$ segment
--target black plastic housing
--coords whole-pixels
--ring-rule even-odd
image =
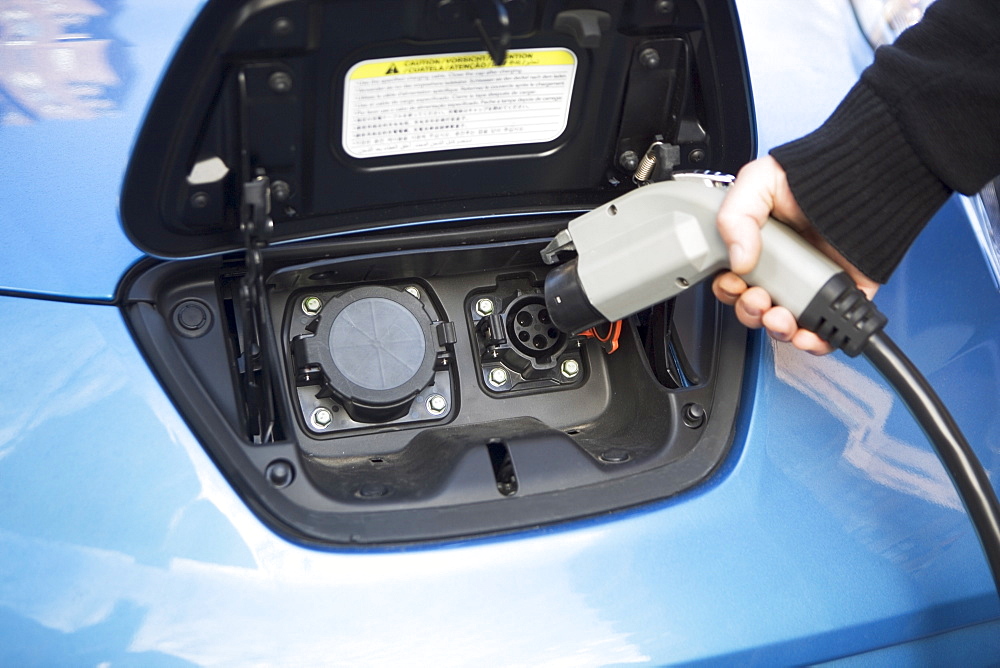
[[[226,286],[241,275],[241,267],[218,258],[154,264],[137,269],[126,288],[125,313],[139,343],[190,426],[237,489],[274,529],[297,540],[341,545],[402,543],[457,538],[508,531],[600,514],[670,496],[702,481],[718,466],[729,447],[740,393],[746,341],[745,331],[715,303],[707,289],[693,288],[672,304],[671,332],[652,326],[645,317],[626,323],[619,351],[608,356],[596,341],[573,339],[583,368],[578,380],[567,387],[504,395],[484,389],[473,338],[461,327],[449,362],[456,381],[448,396],[448,414],[408,422],[364,423],[345,431],[318,433],[308,422],[308,407],[299,406],[290,332],[308,317],[298,311],[300,296],[330,286],[361,285],[377,270],[379,285],[419,285],[423,297],[436,300],[435,308],[457,322],[464,319],[468,297],[511,275],[543,277],[547,269],[537,258],[546,238],[515,239],[453,246],[451,242],[491,236],[480,231],[457,230],[420,235],[396,236],[282,249],[269,261],[267,273],[274,334],[283,347],[275,381],[281,439],[262,443],[243,431],[239,392],[240,325]],[[684,347],[672,355],[698,383],[680,386],[650,366],[643,336]],[[193,299],[206,306],[211,318],[199,337],[175,323],[169,314]],[[350,254],[333,260],[315,260],[334,248]],[[693,405],[706,417],[698,423],[685,422]],[[527,225],[519,231],[551,228],[551,219]]]
[[[701,285],[624,323],[618,352],[608,355],[602,342],[549,328],[542,289],[549,270],[539,252],[572,217],[634,188],[629,155],[661,141],[680,167],[734,171],[754,154],[752,110],[738,24],[732,2],[593,0],[584,9],[569,0],[509,0],[511,53],[556,49],[576,63],[564,129],[546,141],[357,157],[342,142],[347,76],[360,63],[497,50],[501,27],[479,14],[495,4],[470,0],[209,0],[171,63],[138,138],[122,191],[122,218],[129,236],[152,258],[138,265],[121,286],[123,312],[139,345],[179,410],[225,476],[262,520],[282,535],[304,543],[342,547],[464,539],[600,515],[675,495],[707,479],[729,449],[741,388],[747,334]],[[402,388],[362,377],[361,391],[336,377],[331,322],[353,300],[369,298],[396,303],[411,315],[379,320],[420,331],[413,378]],[[496,313],[476,305],[488,296]]]
[[[629,151],[642,153],[657,139],[678,146],[679,169],[708,168],[733,173],[754,155],[754,126],[747,71],[735,8],[730,1],[678,0],[664,8],[652,0],[593,0],[586,11],[570,0],[519,0],[505,3],[511,12],[510,50],[562,48],[574,54],[577,63],[566,128],[556,139],[544,142],[366,158],[350,157],[341,143],[346,75],[353,65],[371,58],[483,52],[485,45],[469,16],[473,6],[492,4],[467,0],[279,0],[264,3],[245,0],[212,0],[205,5],[169,66],[138,137],[122,191],[122,214],[125,230],[136,245],[153,256],[178,258],[240,249],[241,187],[262,169],[278,187],[273,189],[274,242],[318,235],[430,221],[517,213],[591,209],[634,186],[621,158]],[[586,39],[565,27],[566,19],[585,11],[605,15],[607,27]],[[229,170],[215,182],[191,183],[194,164],[217,157]],[[457,15],[444,12],[437,5],[459,7]]]

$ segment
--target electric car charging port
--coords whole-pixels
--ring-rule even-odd
[[[585,378],[581,339],[561,332],[553,324],[546,308],[541,284],[532,274],[499,277],[495,285],[473,291],[465,300],[465,310],[475,348],[481,386],[492,395],[506,395],[568,388],[580,385]]]
[[[608,355],[596,340],[557,332],[549,321],[542,290],[548,269],[539,259],[544,240],[534,237],[455,246],[424,244],[399,251],[409,236],[359,240],[345,252],[345,242],[273,249],[263,269],[266,297],[263,366],[255,367],[253,330],[239,305],[242,271],[212,257],[187,263],[160,263],[138,272],[129,289],[127,312],[139,340],[164,378],[182,377],[171,391],[205,445],[260,502],[280,531],[338,545],[405,542],[481,535],[592,515],[677,493],[709,475],[727,448],[739,393],[746,332],[732,319],[725,325],[707,287],[688,290],[660,313],[624,321],[618,351]],[[192,337],[174,315],[193,302],[203,306],[204,334]],[[247,406],[273,404],[271,430],[253,432]],[[703,406],[703,422],[685,421],[685,406]],[[268,371],[269,382],[249,383],[246,376]],[[671,362],[684,372],[672,383]]]
[[[453,348],[456,338],[454,324],[442,319],[426,286],[409,285],[366,285],[335,289],[316,289],[292,295],[286,305],[292,361],[295,372],[295,388],[300,420],[313,435],[326,435],[370,427],[445,420],[454,412]]]

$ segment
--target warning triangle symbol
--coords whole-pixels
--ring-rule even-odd
[[[385,74],[387,75],[392,74],[398,74],[399,72],[396,66],[396,64],[392,63],[388,69]]]

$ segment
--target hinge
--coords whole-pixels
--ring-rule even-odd
[[[239,299],[243,323],[243,389],[248,432],[256,442],[265,443],[275,440],[275,407],[272,372],[273,366],[271,357],[273,348],[270,339],[270,312],[264,284],[262,251],[267,245],[273,226],[270,209],[270,180],[265,174],[259,174],[250,181],[243,184],[240,228],[244,241],[246,271],[239,288]]]

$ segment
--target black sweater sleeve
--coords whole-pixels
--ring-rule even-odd
[[[878,49],[873,63],[827,121],[812,134],[770,151],[787,172],[789,185],[804,212],[830,242],[864,273],[879,282],[885,282],[928,220],[954,190],[972,195],[1000,172],[1000,5],[993,0],[937,0],[919,24],[902,34],[894,45]]]

